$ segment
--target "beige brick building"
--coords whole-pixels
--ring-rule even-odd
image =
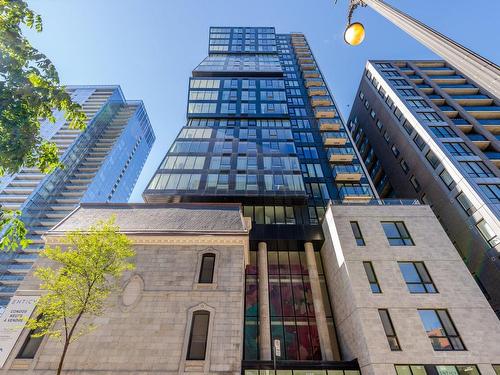
[[[321,252],[328,282],[343,360],[357,358],[363,375],[382,375],[395,373],[395,365],[439,365],[443,367],[426,366],[426,372],[419,372],[416,366],[411,373],[406,366],[400,368],[400,374],[477,374],[474,369],[445,367],[444,365],[476,365],[482,375],[496,375],[492,365],[500,362],[500,323],[436,218],[428,206],[379,206],[344,205],[331,207],[327,212],[323,225],[325,242]],[[434,350],[430,339],[426,333],[419,310],[445,310],[453,322],[465,350]],[[407,265],[411,262],[423,262],[437,293],[410,293],[399,264]],[[414,246],[391,246],[382,225],[388,223],[403,222]],[[391,350],[378,309],[386,310],[389,314],[400,350]],[[376,277],[379,293],[372,292],[363,262],[370,262]],[[358,223],[365,246],[358,246],[350,223]]]

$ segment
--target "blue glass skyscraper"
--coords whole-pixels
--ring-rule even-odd
[[[69,128],[62,113],[55,113],[56,120],[54,124],[44,121],[41,127],[42,137],[56,143],[59,149],[64,168],[60,168],[48,175],[44,175],[35,168],[22,168],[18,173],[0,178],[0,205],[5,209],[22,210],[22,218],[28,229],[28,237],[32,242],[26,249],[12,253],[4,253],[0,255],[0,307],[5,306],[37,258],[37,253],[43,246],[42,234],[56,224],[75,208],[81,202],[127,202],[154,141],[155,137],[142,101],[127,101],[123,95],[119,86],[69,86],[68,90],[74,101],[80,104],[88,119],[87,128],[82,132]]]

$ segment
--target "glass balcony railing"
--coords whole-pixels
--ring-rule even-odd
[[[491,160],[500,160],[500,152],[492,151],[485,151],[484,154]]]
[[[322,138],[325,146],[328,146],[343,145],[347,142],[348,136],[347,138],[347,133],[342,131],[337,131],[339,132],[326,132],[322,133]]]
[[[311,97],[311,103],[313,107],[320,106],[329,106],[333,105],[333,103],[331,97],[328,95],[323,95],[319,96],[320,95]]]
[[[350,162],[354,159],[354,155],[355,153],[353,148],[349,147],[336,147],[332,148],[327,149],[327,155],[328,157],[330,162]]]
[[[310,78],[305,80],[305,86],[308,87],[315,87],[324,86],[324,81],[320,78]]]
[[[481,95],[477,94],[479,95],[451,95],[451,99],[452,98],[456,100],[465,99],[491,99],[486,95]]]
[[[333,106],[319,106],[314,108],[315,116],[317,118],[333,118],[337,116],[337,112]]]
[[[463,76],[459,75],[433,75],[432,74],[431,79],[435,80],[433,79],[457,80],[463,80],[464,78]]]
[[[341,122],[340,118],[336,117],[332,118],[322,119],[318,119],[319,127],[320,127],[320,131],[335,131],[339,130],[341,126]]]
[[[25,278],[21,275],[5,274],[1,275],[0,276],[0,282],[12,282],[21,281]]]
[[[324,85],[319,85],[321,86],[307,86],[311,88],[308,89],[308,94],[311,98],[311,96],[322,95],[327,95],[328,93],[328,91]]]
[[[332,168],[333,176],[336,181],[359,181],[363,175],[363,171],[360,165],[336,165]]]
[[[0,293],[9,293],[9,294],[13,293],[17,290],[17,286],[0,286]]]
[[[456,112],[457,110],[450,106],[438,106],[440,107],[438,108],[444,112]]]
[[[500,110],[500,106],[463,106],[464,109],[469,112],[487,111],[492,112],[499,112]]]
[[[474,85],[465,83],[463,84],[449,84],[443,83],[439,85],[441,86],[439,87],[446,88],[476,88]]]
[[[479,134],[467,134],[467,136],[471,141],[476,142],[483,142],[488,140],[483,136],[484,135]]]
[[[356,200],[364,200],[372,198],[372,194],[371,190],[368,185],[361,185],[357,186],[344,186],[340,187],[339,192],[339,196],[342,201],[347,200],[345,201]]]

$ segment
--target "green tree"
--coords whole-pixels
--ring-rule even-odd
[[[0,206],[0,251],[14,251],[18,249],[18,247],[24,248],[31,242],[26,238],[27,230],[24,224],[19,217],[20,217],[21,213],[20,211],[4,211]]]
[[[22,166],[37,167],[45,174],[60,166],[57,147],[54,143],[42,139],[40,135],[40,118],[55,122],[53,110],[63,111],[70,127],[76,129],[83,129],[86,124],[86,117],[79,104],[73,103],[69,95],[60,84],[58,74],[52,62],[43,54],[33,47],[23,34],[23,27],[42,32],[42,20],[40,15],[30,10],[26,2],[22,0],[0,0],[0,174],[17,172]]]
[[[57,374],[60,375],[68,348],[72,342],[94,329],[91,318],[102,315],[105,309],[107,297],[116,289],[124,271],[133,269],[134,265],[129,260],[135,253],[128,238],[123,234],[119,233],[119,227],[114,224],[114,217],[107,221],[101,221],[84,231],[79,230],[68,233],[63,241],[64,247],[48,247],[41,252],[42,256],[53,262],[47,267],[40,267],[36,269],[35,274],[41,281],[40,289],[47,292],[41,296],[37,303],[36,312],[37,317],[32,318],[27,321],[27,328],[37,331],[34,337],[48,336],[61,339],[63,347],[58,367]]]

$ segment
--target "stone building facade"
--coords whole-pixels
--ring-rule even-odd
[[[116,222],[132,241],[136,254],[136,269],[124,278],[122,294],[110,297],[111,307],[103,316],[96,319],[97,329],[76,341],[70,346],[64,367],[64,374],[177,374],[184,373],[239,374],[241,367],[245,254],[248,250],[248,228],[237,205],[208,206],[192,205],[164,208],[139,205],[113,205],[104,208],[83,206],[75,211],[64,221],[47,234],[46,242],[53,246],[61,243],[62,235],[69,230],[86,227],[96,220],[116,215]],[[56,340],[44,338],[34,357],[30,359],[17,358],[29,333],[26,329],[18,339],[0,374],[55,374],[62,347]],[[205,360],[186,360],[192,317],[198,311],[207,311],[210,315]],[[215,254],[213,283],[198,283],[203,254]],[[31,276],[20,287],[15,296],[31,296],[39,294],[37,280]]]
[[[343,205],[330,207],[323,223],[325,242],[321,250],[323,266],[330,271],[325,273],[330,292],[342,358],[346,360],[357,358],[363,375],[376,375],[395,374],[398,369],[398,375],[427,374],[470,374],[495,375],[494,365],[500,362],[500,323],[430,208],[423,205],[399,206],[365,206]],[[434,349],[420,316],[420,311],[429,312],[434,309],[447,312],[463,345],[453,349],[445,345]],[[416,288],[419,280],[406,281],[401,269],[412,262],[422,262],[430,278],[427,285],[433,284],[428,292]],[[405,245],[390,245],[382,223],[404,223],[409,239]],[[389,340],[382,324],[379,310],[387,311],[394,331]],[[375,278],[369,278],[365,265],[370,262]],[[352,225],[357,225],[361,236],[354,236]]]

